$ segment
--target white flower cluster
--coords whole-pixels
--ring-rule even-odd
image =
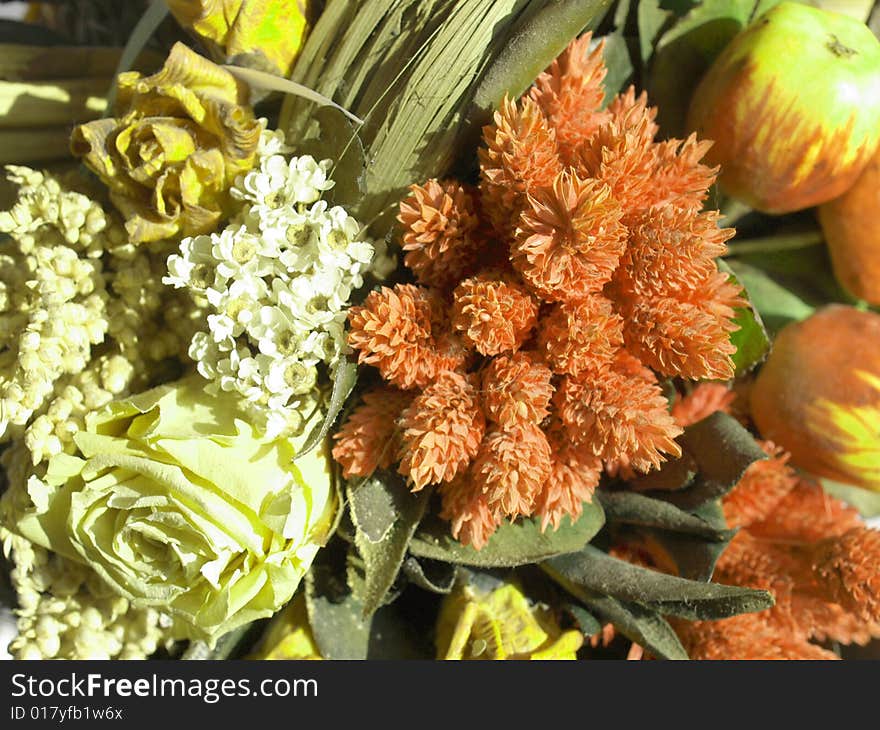
[[[23,427],[53,391],[55,381],[62,375],[81,371],[89,361],[92,346],[103,341],[107,328],[105,309],[107,297],[101,259],[103,232],[109,224],[101,208],[84,196],[62,188],[57,180],[26,168],[9,167],[9,179],[20,186],[18,200],[10,211],[0,212],[0,233],[10,234],[0,245],[0,441],[7,435],[10,425]]]
[[[115,594],[88,567],[64,558],[0,528],[0,537],[6,557],[12,560],[11,580],[18,596],[18,634],[10,644],[9,651],[17,659],[144,659],[155,652],[171,624],[170,618],[153,609],[142,610],[133,608],[126,599]]]
[[[205,297],[213,312],[207,316],[207,330],[194,335],[189,352],[202,376],[211,381],[208,389],[240,392],[249,402],[257,424],[271,435],[294,435],[302,425],[304,412],[311,409],[316,397],[317,366],[322,362],[332,370],[348,351],[344,331],[347,306],[352,292],[363,285],[365,273],[384,278],[394,265],[381,244],[366,239],[358,222],[339,206],[331,207],[320,196],[334,185],[327,177],[332,161],[317,162],[310,156],[290,157],[278,132],[263,132],[258,167],[239,178],[231,192],[242,207],[222,232],[184,239],[179,254],[169,257],[167,283]]]

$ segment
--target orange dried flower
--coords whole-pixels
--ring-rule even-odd
[[[610,187],[613,196],[627,213],[645,208],[655,186],[652,176],[656,166],[656,152],[652,141],[658,129],[654,121],[656,109],[648,107],[646,93],[636,97],[634,90],[631,86],[627,92],[615,98],[609,106],[610,119],[598,129],[591,139],[579,148],[575,165],[579,175],[589,178],[594,178]]]
[[[409,477],[413,485],[413,491],[417,491],[427,485],[448,482],[465,469],[477,452],[485,430],[485,419],[478,402],[476,389],[469,378],[456,372],[447,371],[439,374],[436,381],[424,389],[401,414],[399,422],[402,431],[399,472]]]
[[[564,302],[556,305],[541,319],[538,336],[538,345],[555,373],[577,375],[587,370],[597,371],[610,365],[623,344],[623,320],[613,309],[612,302],[602,295],[591,295],[576,302]]]
[[[463,333],[464,339],[483,355],[495,355],[516,350],[528,339],[537,322],[538,304],[525,288],[513,282],[488,275],[479,275],[462,281],[456,288],[453,295],[452,322],[455,329]]]
[[[622,211],[607,186],[592,180],[581,179],[576,174],[564,172],[548,187],[537,188],[528,197],[529,207],[521,214],[512,251],[512,262],[528,284],[546,301],[555,301],[581,299],[592,293],[599,292],[610,279],[625,248],[627,230],[620,222]]]
[[[759,442],[762,448],[770,457],[766,460],[756,461],[750,465],[736,486],[722,500],[725,519],[729,527],[744,527],[766,519],[788,493],[794,489],[798,482],[798,477],[792,468],[788,466],[789,454],[771,442]]]
[[[573,445],[559,422],[555,421],[553,425],[546,433],[551,450],[551,466],[549,474],[537,499],[534,512],[541,517],[542,531],[550,524],[557,530],[563,517],[567,515],[573,521],[581,515],[584,502],[590,502],[601,477],[602,469],[602,461],[581,447]]]
[[[719,277],[715,259],[727,251],[726,241],[734,235],[734,229],[718,227],[719,214],[715,211],[700,213],[666,206],[661,208],[652,208],[634,217],[629,226],[629,241],[615,275],[615,287],[626,296],[689,298],[690,292],[706,290],[706,283]]]
[[[483,206],[497,234],[505,239],[512,233],[519,215],[525,204],[527,193],[534,188],[551,185],[563,169],[558,154],[555,133],[537,104],[526,96],[518,103],[505,96],[500,108],[494,115],[494,124],[484,127],[483,135],[486,146],[478,151],[481,169],[480,188]]]
[[[807,637],[821,642],[834,641],[845,645],[854,644],[863,645],[880,635],[880,624],[873,622],[866,622],[859,617],[849,612],[839,604],[810,595],[796,594],[791,598],[791,613],[801,632]]]
[[[761,613],[747,613],[716,621],[696,622],[677,622],[676,628],[691,660],[835,660],[839,658],[836,654],[810,643],[805,639],[775,627],[768,623]]]
[[[708,379],[727,380],[734,376],[734,367],[731,357],[736,351],[736,346],[731,343],[729,335],[738,328],[734,321],[734,306],[744,306],[745,302],[740,299],[741,289],[728,281],[726,274],[720,274],[719,278],[705,282],[704,287],[695,291],[685,300],[667,296],[651,297],[631,297],[621,306],[625,322],[624,337],[627,348],[644,363],[661,374],[692,379]]]
[[[466,473],[450,482],[440,486],[442,502],[441,518],[451,521],[451,535],[465,545],[470,545],[478,550],[485,546],[491,536],[504,519],[500,511],[490,508],[487,495],[480,490],[474,488],[470,472]]]
[[[771,540],[781,540],[811,543],[827,538],[839,537],[848,531],[863,524],[858,511],[845,503],[828,495],[818,484],[801,479],[792,491],[788,493],[766,519],[752,524],[749,529],[752,534]]]
[[[339,431],[333,437],[337,442],[332,451],[333,458],[343,466],[343,477],[368,476],[378,468],[387,469],[397,460],[400,440],[397,419],[412,399],[413,395],[385,386],[380,386],[364,394],[362,403],[353,411]]]
[[[530,354],[520,352],[509,356],[500,356],[493,359],[483,373],[482,380],[482,400],[487,418],[503,427],[510,427],[522,422],[527,422],[539,425],[549,413],[549,405],[553,392],[551,381],[552,373],[546,365],[537,362]]]
[[[472,486],[486,495],[489,507],[511,517],[531,514],[537,497],[550,472],[551,460],[550,446],[543,431],[533,423],[523,422],[506,429],[495,428],[487,432],[472,465]]]
[[[570,438],[574,443],[584,445],[596,456],[604,460],[625,460],[626,464],[638,471],[646,471],[660,466],[664,453],[677,457],[682,453],[675,439],[682,431],[668,412],[667,401],[658,385],[638,377],[623,375],[612,368],[597,376],[581,377],[563,376],[554,397],[554,404]]]
[[[670,204],[677,208],[682,208],[698,211],[702,208],[709,189],[714,182],[719,170],[719,167],[710,167],[700,163],[713,144],[711,140],[698,140],[695,134],[691,134],[686,140],[669,139],[655,145],[656,166],[652,176],[655,182],[652,193],[646,201],[646,206]]]
[[[860,525],[849,530],[842,535],[821,541],[814,548],[814,562],[817,573],[833,600],[866,621],[876,622],[880,621],[880,539],[880,532]]]
[[[475,210],[473,198],[465,187],[455,181],[439,181],[432,178],[423,185],[411,185],[409,196],[401,202],[398,220],[403,225],[402,248],[406,253],[404,262],[415,274],[420,283],[443,289],[450,287],[471,271],[476,261],[480,239],[479,232],[480,222]]]
[[[441,342],[442,351],[433,335],[434,323],[439,318],[442,304],[432,292],[410,285],[396,285],[393,289],[385,287],[370,293],[362,306],[352,307],[349,312],[350,331],[348,337],[349,344],[359,352],[359,363],[377,366],[386,381],[403,389],[426,386],[442,371],[455,369],[464,365],[465,355],[448,337]]]
[[[718,411],[729,413],[736,396],[726,385],[718,383],[701,383],[689,394],[685,396],[677,396],[671,411],[673,417],[680,426],[686,427],[698,422]]]
[[[608,117],[608,113],[600,110],[604,95],[603,80],[607,72],[603,60],[604,40],[599,42],[594,50],[590,51],[591,34],[587,33],[570,44],[548,69],[539,75],[529,93],[530,98],[538,104],[556,131],[557,140],[563,157],[569,161],[575,149],[591,137],[594,132]]]

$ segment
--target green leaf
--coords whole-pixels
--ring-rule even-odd
[[[687,660],[688,656],[677,635],[667,621],[655,611],[643,607],[635,603],[620,601],[612,597],[598,594],[575,587],[577,591],[576,597],[592,612],[599,616],[602,621],[613,624],[615,629],[634,642],[638,643],[659,659],[678,660]]]
[[[624,86],[633,76],[634,70],[628,44],[622,33],[617,31],[605,36],[605,51],[604,55],[607,73],[603,82],[606,104],[617,94],[621,91]]]
[[[730,336],[731,343],[736,346],[737,350],[732,359],[734,363],[736,376],[744,375],[753,369],[765,359],[770,349],[770,340],[759,313],[751,302],[748,286],[741,282],[729,265],[722,260],[718,260],[719,271],[727,272],[734,283],[742,285],[750,302],[748,307],[735,309],[735,323],[738,328]]]
[[[649,533],[663,548],[675,564],[680,577],[700,581],[707,581],[711,579],[718,559],[729,544],[729,540],[708,540],[692,534],[680,533],[659,529],[650,529]],[[720,500],[704,503],[693,513],[721,532],[727,529]],[[728,536],[735,531],[728,531]]]
[[[367,659],[371,621],[365,614],[363,604],[327,566],[315,564],[306,575],[306,604],[311,631],[322,657],[326,659]]]
[[[814,309],[796,295],[775,281],[762,271],[741,261],[732,260],[728,262],[730,268],[748,292],[750,301],[767,325],[771,332],[777,332],[788,323],[804,319],[812,314]]]
[[[347,359],[342,359],[338,364],[333,377],[332,387],[326,416],[320,425],[311,433],[300,451],[295,458],[299,458],[308,453],[318,445],[324,441],[342,409],[348,396],[353,389],[357,381],[357,364]]]
[[[403,572],[411,583],[424,590],[439,594],[446,594],[450,593],[455,584],[458,574],[458,568],[452,564],[423,558],[418,559],[411,555],[405,559],[402,568]]]
[[[668,502],[630,491],[611,492],[599,489],[597,496],[605,512],[607,522],[617,522],[646,527],[653,527],[680,533],[686,533],[704,538],[711,541],[727,541],[733,536],[734,532],[727,530],[723,524],[719,530],[718,524],[713,524],[696,514],[683,510]]]
[[[578,629],[582,632],[585,637],[589,638],[599,633],[602,628],[602,623],[592,614],[582,606],[577,604],[572,603],[563,605],[563,609],[573,617],[577,624]]]
[[[237,627],[218,638],[213,647],[207,643],[199,640],[191,641],[181,656],[181,660],[221,660],[236,656],[240,653],[242,648],[249,644],[259,630],[258,625],[263,622],[251,622]]]
[[[144,12],[132,31],[126,43],[118,62],[114,75],[114,79],[108,91],[106,108],[108,117],[112,113],[117,93],[116,76],[131,69],[137,58],[170,11],[166,3],[160,1],[151,3]]]
[[[642,0],[638,2],[637,13],[637,20],[639,39],[640,56],[643,64],[647,63],[654,51],[655,43],[658,37],[664,28],[673,18],[673,13],[661,7],[662,3],[658,0]]]
[[[716,412],[701,421],[686,428],[678,440],[683,450],[697,466],[697,475],[688,487],[675,491],[663,491],[647,492],[650,496],[667,501],[683,509],[692,510],[707,502],[723,496],[738,483],[745,471],[753,462],[768,458],[751,433],[730,416],[721,412]],[[634,481],[634,487],[641,491],[645,482],[641,478]],[[676,467],[664,465],[660,472]]]
[[[430,496],[430,490],[423,490],[415,494],[410,491],[400,476],[390,472],[381,472],[349,488],[349,498],[352,518],[355,528],[355,545],[364,562],[363,610],[368,614],[373,613],[382,603],[398,575],[411,539],[425,512]]]
[[[555,557],[542,564],[546,572],[568,591],[578,597],[578,588],[584,588],[591,592],[637,603],[665,615],[671,615],[690,620],[713,620],[766,609],[773,606],[772,596],[765,591],[690,580],[643,568],[612,557],[588,544],[581,551]]]
[[[880,493],[856,486],[833,481],[821,477],[820,482],[824,490],[832,496],[845,502],[858,510],[861,515],[867,519],[880,516]]]
[[[539,562],[558,554],[579,550],[597,533],[604,523],[604,513],[597,501],[583,504],[583,514],[572,524],[568,517],[564,518],[558,530],[549,529],[542,533],[539,518],[527,519],[501,525],[481,550],[466,546],[451,537],[448,523],[435,518],[428,518],[417,531],[410,545],[410,551],[413,555],[457,564],[487,567],[511,567]]]

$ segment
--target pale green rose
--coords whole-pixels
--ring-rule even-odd
[[[174,616],[180,635],[211,641],[237,626],[273,614],[288,602],[321,545],[329,538],[338,505],[329,455],[319,448],[294,461],[300,439],[266,439],[246,422],[239,397],[225,392],[213,397],[203,392],[203,381],[193,378],[114,402],[87,417],[85,430],[75,436],[79,456],[60,454],[50,460],[45,480],[32,479],[27,487],[36,510],[20,516],[16,530],[33,541],[90,566],[135,607],[158,607]],[[304,432],[322,416],[316,412]]]

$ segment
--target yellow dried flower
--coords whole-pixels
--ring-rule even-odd
[[[74,128],[70,149],[109,187],[111,199],[126,220],[126,229],[133,243],[144,243],[174,236],[194,235],[211,231],[223,216],[228,203],[228,190],[236,176],[254,166],[261,127],[248,103],[248,88],[226,71],[177,42],[160,71],[146,78],[133,71],[118,76],[117,117],[93,121]]]

